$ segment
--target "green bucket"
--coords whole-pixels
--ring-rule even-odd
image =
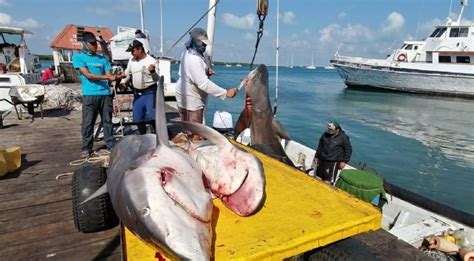
[[[380,207],[386,202],[386,197],[382,178],[371,172],[366,171],[362,170],[357,170],[345,170],[341,171],[340,176],[335,185],[336,187],[345,191],[367,202],[371,202]],[[378,202],[373,202],[378,200],[379,198]]]

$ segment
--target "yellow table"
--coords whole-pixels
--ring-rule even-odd
[[[213,216],[218,218],[213,219],[214,240],[212,250],[215,260],[277,260],[293,256],[363,232],[379,229],[381,224],[381,213],[377,208],[342,191],[314,179],[299,171],[248,147],[243,148],[256,155],[264,165],[266,181],[266,198],[264,206],[259,212],[250,217],[240,217],[229,210],[216,198],[213,202],[215,206]],[[175,260],[165,253],[149,246],[134,235],[127,229],[122,229],[124,260],[156,260],[157,252],[167,260]]]

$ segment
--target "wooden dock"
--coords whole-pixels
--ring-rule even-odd
[[[79,166],[71,166],[70,162],[79,159],[81,148],[81,111],[53,110],[43,112],[45,118],[41,119],[37,109],[35,120],[31,121],[31,116],[27,116],[22,120],[18,120],[14,112],[7,117],[4,122],[4,128],[0,130],[0,147],[20,146],[22,155],[22,165],[19,171],[0,177],[0,260],[16,260],[20,259],[35,260],[51,259],[62,260],[91,260],[96,259],[121,260],[121,253],[119,231],[118,227],[107,231],[85,234],[77,231],[74,225],[72,213],[71,187],[72,173]],[[94,142],[94,149],[103,146],[102,142]],[[171,112],[166,116],[171,118],[176,117],[176,113]]]

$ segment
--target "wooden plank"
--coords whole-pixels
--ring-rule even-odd
[[[26,183],[5,183],[0,184],[0,195],[4,195],[16,193],[18,191],[22,191],[38,190],[55,187],[69,185],[71,184],[71,178],[61,178],[57,179],[51,179],[47,180],[33,181],[25,180]]]
[[[38,216],[43,215],[50,213],[54,213],[58,211],[68,210],[72,212],[72,201],[69,199],[66,200],[58,201],[42,204],[38,204],[34,206],[27,206],[27,207],[11,209],[7,210],[1,209],[0,214],[0,221],[3,222],[19,220],[19,219]]]
[[[0,221],[0,234],[6,233],[10,233],[21,230],[35,227],[48,224],[59,222],[65,220],[72,220],[72,210],[69,205],[67,209],[54,212],[50,212],[43,215],[38,215],[26,217],[24,218],[10,219],[7,221]]]
[[[71,199],[71,189],[68,187],[58,187],[60,188],[48,189],[49,193],[45,193],[40,190],[35,190],[42,195],[32,195],[31,197],[18,199],[5,202],[0,202],[0,210],[3,211],[11,209],[23,208],[24,207],[40,205],[42,204]]]

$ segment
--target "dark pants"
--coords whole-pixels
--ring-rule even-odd
[[[332,183],[330,184],[334,184],[337,178],[337,174],[339,169],[338,162],[330,161],[324,161],[320,160],[317,167],[316,174],[318,177],[325,181],[328,181]]]
[[[106,145],[108,149],[112,148],[114,144],[113,130],[113,126],[111,121],[113,108],[112,105],[112,96],[108,95],[94,95],[92,96],[83,96],[82,105],[82,133],[83,143],[82,150],[92,152],[93,148],[93,138],[94,126],[98,115],[100,114],[103,127],[104,139]]]

